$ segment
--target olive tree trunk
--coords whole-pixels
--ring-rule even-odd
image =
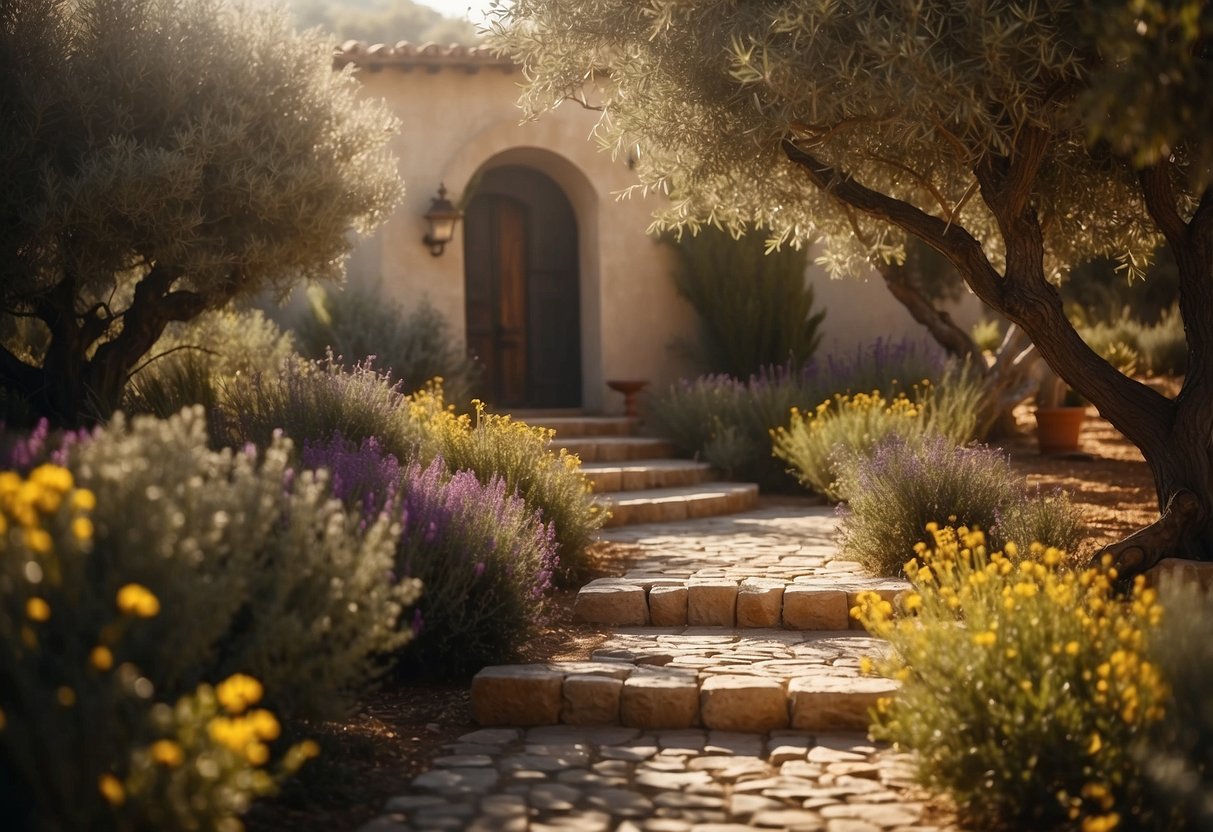
[[[1107,548],[1123,578],[1144,571],[1169,555],[1213,561],[1213,352],[1213,188],[1204,192],[1193,215],[1184,220],[1174,186],[1171,162],[1164,161],[1140,173],[1144,203],[1176,256],[1180,278],[1180,307],[1188,344],[1188,371],[1181,392],[1173,401],[1115,369],[1087,346],[1064,314],[1059,295],[1045,277],[1043,232],[1031,200],[1033,184],[1046,154],[1048,137],[1042,130],[1024,129],[1008,156],[984,160],[975,170],[981,196],[997,220],[1006,250],[1006,267],[1001,273],[991,265],[979,241],[957,224],[928,214],[912,205],[867,188],[843,172],[825,164],[791,140],[784,140],[784,152],[815,184],[849,206],[896,225],[925,241],[950,260],[973,291],[988,305],[1025,330],[1048,367],[1099,409],[1101,415],[1140,449],[1155,479],[1160,520]]]

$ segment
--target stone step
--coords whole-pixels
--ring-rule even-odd
[[[658,459],[623,463],[605,462],[583,463],[580,470],[592,483],[595,492],[601,493],[677,487],[707,482],[712,477],[712,468],[709,464],[690,460]]]
[[[694,485],[597,495],[595,499],[612,513],[606,523],[608,527],[654,523],[671,522],[743,512],[757,505],[759,487],[751,483],[710,482]]]
[[[799,578],[789,581],[767,578],[693,578],[686,580],[664,577],[642,578],[603,578],[592,581],[580,589],[574,603],[574,617],[578,622],[614,626],[658,626],[663,627],[706,626],[749,628],[780,628],[799,631],[862,629],[848,614],[862,591],[874,591],[892,603],[898,594],[909,589],[909,583],[898,579],[854,577],[846,580]]]
[[[636,419],[625,417],[600,417],[583,415],[555,416],[537,415],[529,418],[516,416],[529,425],[553,429],[557,436],[570,439],[577,438],[609,436],[633,436],[637,422]]]
[[[861,658],[881,656],[888,646],[881,640],[848,632],[806,634],[775,630],[737,632],[703,628],[681,630],[632,630],[620,632],[589,661],[485,667],[472,681],[471,694],[473,717],[482,726],[615,725],[648,730],[702,727],[712,730],[758,733],[787,728],[820,733],[867,730],[870,712],[880,698],[897,690],[894,681],[860,674]]]
[[[664,440],[646,437],[614,436],[555,438],[551,444],[554,449],[564,448],[580,457],[582,462],[618,462],[665,458],[673,455],[674,449],[672,444]]]

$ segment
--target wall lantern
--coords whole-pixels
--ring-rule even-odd
[[[429,247],[431,255],[437,257],[443,253],[445,245],[453,239],[456,223],[461,217],[461,213],[446,197],[447,191],[444,184],[440,184],[437,197],[431,199],[431,204],[424,216],[429,225],[429,230],[423,238],[423,242]]]

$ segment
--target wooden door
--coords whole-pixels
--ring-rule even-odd
[[[541,173],[525,168],[505,167],[486,172],[465,214],[466,326],[469,350],[484,364],[487,401],[499,407],[575,407],[580,405],[580,312],[576,223],[569,203],[557,185]]]

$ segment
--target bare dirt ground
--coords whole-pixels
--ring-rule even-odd
[[[477,727],[471,722],[467,683],[423,683],[388,680],[358,713],[345,720],[307,726],[307,734],[320,742],[324,753],[289,784],[276,800],[257,805],[246,819],[250,832],[341,832],[354,829],[378,814],[387,799],[398,793],[412,777],[425,770],[442,745]],[[1082,435],[1080,454],[1042,457],[1031,434],[1032,416],[1026,410],[1018,415],[1023,434],[1002,444],[1010,451],[1013,467],[1033,485],[1066,490],[1081,508],[1091,530],[1090,538],[1077,555],[1086,558],[1099,548],[1157,519],[1157,510],[1152,479],[1140,453],[1090,407]],[[555,597],[550,625],[529,644],[522,662],[585,658],[603,638],[596,629],[572,623],[573,590]],[[619,574],[631,556],[626,548],[604,544],[594,553],[594,575]]]

